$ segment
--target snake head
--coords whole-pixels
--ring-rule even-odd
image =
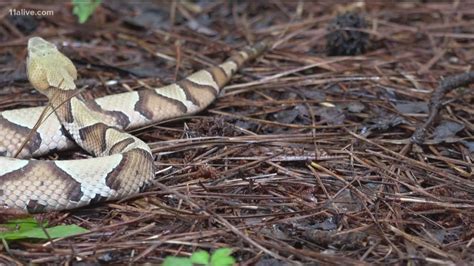
[[[72,90],[76,89],[74,81],[77,77],[77,71],[71,60],[61,53],[58,50],[56,46],[40,37],[31,37],[28,42],[27,72],[28,78],[33,87],[42,93],[47,94],[50,87],[58,88],[64,90]]]

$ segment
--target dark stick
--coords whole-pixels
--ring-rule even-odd
[[[411,137],[411,142],[418,144],[423,144],[425,139],[427,130],[433,123],[442,105],[442,99],[446,93],[461,86],[465,86],[470,84],[470,83],[474,82],[474,72],[469,72],[457,75],[450,76],[441,81],[440,84],[433,93],[429,105],[429,115],[427,119],[422,126],[417,129]]]

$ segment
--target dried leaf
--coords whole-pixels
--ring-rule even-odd
[[[398,103],[394,104],[394,105],[398,112],[402,113],[403,114],[425,113],[428,113],[428,104],[425,102],[404,102],[402,103]]]
[[[439,143],[444,141],[449,138],[454,137],[457,133],[463,129],[464,129],[464,125],[456,122],[450,121],[442,121],[435,129],[433,133],[433,139],[437,142]]]

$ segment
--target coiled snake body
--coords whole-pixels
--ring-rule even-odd
[[[31,136],[30,132],[40,117],[45,107],[18,109],[0,112],[0,208],[19,210],[23,212],[34,213],[76,208],[97,202],[120,199],[137,193],[154,178],[153,159],[150,149],[144,142],[124,131],[166,119],[198,112],[208,106],[216,97],[221,89],[245,62],[256,57],[266,49],[268,43],[262,42],[236,53],[220,65],[199,71],[176,83],[160,88],[112,95],[87,102],[79,96],[74,81],[77,76],[76,69],[70,60],[58,51],[55,45],[39,37],[32,37],[28,43],[27,74],[33,87],[48,97],[56,115],[49,116]],[[46,154],[54,150],[64,150],[72,147],[76,144],[96,157],[91,159],[55,161],[35,160],[27,160],[27,158]],[[19,155],[22,159],[10,158],[19,150],[25,139],[29,140]]]

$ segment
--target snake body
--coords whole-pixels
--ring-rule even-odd
[[[195,113],[204,109],[215,99],[221,89],[244,63],[260,55],[268,47],[265,41],[236,53],[223,63],[205,70],[201,70],[176,83],[164,87],[118,94],[87,101],[79,96],[74,81],[77,76],[76,69],[69,59],[57,50],[55,45],[39,37],[32,37],[28,43],[27,74],[33,87],[48,97],[55,114],[46,118],[32,135],[31,132],[46,107],[41,107],[18,109],[0,112],[0,209],[12,209],[23,212],[34,213],[71,209],[99,202],[119,199],[139,193],[154,177],[153,155],[145,142],[124,131],[167,119]],[[43,155],[55,151],[68,149],[77,145],[96,157],[91,159],[58,161],[32,160],[27,158]],[[29,140],[19,154],[19,159],[11,157],[18,151],[25,140]]]

